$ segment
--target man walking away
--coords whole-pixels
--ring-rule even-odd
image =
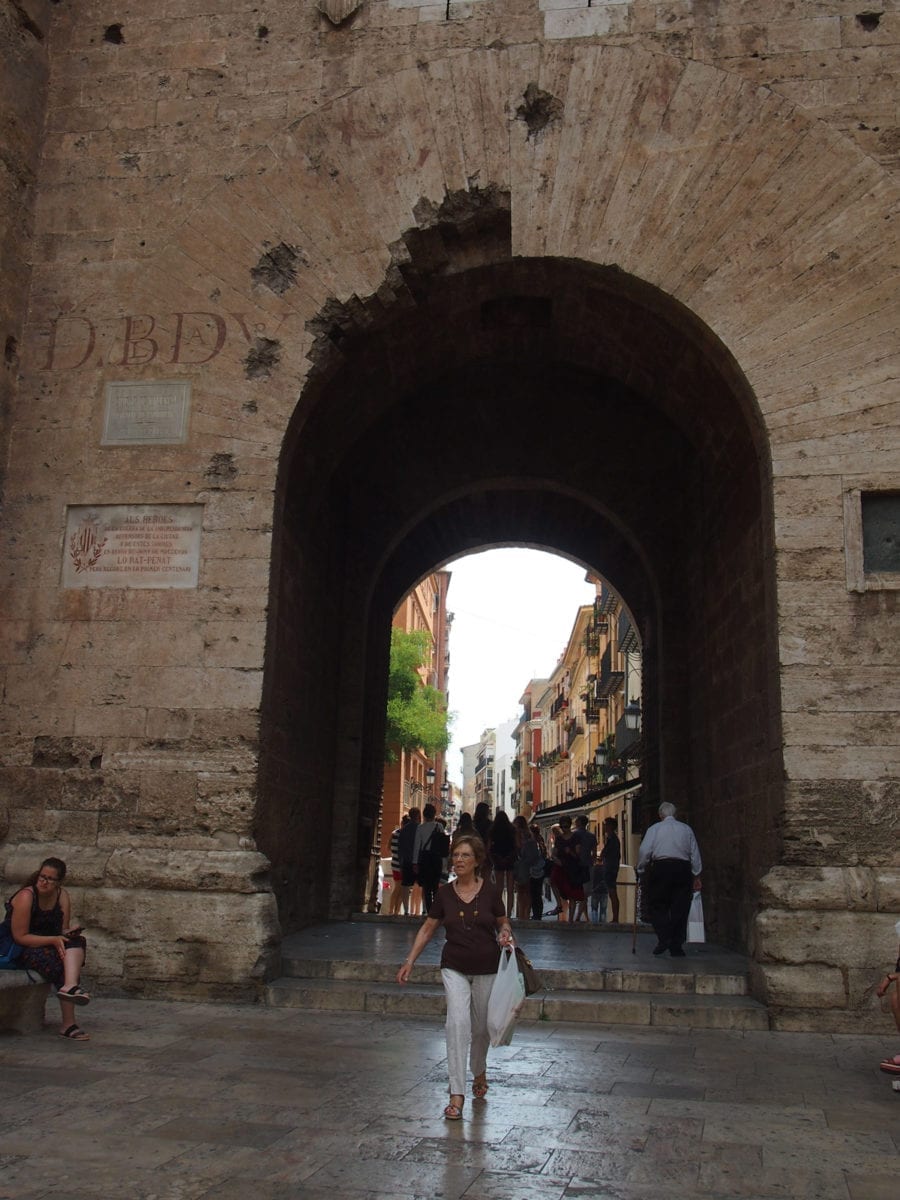
[[[642,840],[638,855],[637,872],[642,876],[650,919],[658,939],[653,955],[660,956],[668,949],[673,957],[683,957],[692,892],[701,890],[701,858],[695,836],[688,825],[675,819],[676,807],[665,801],[658,807],[660,821],[650,827]]]

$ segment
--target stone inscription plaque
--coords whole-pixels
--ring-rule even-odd
[[[202,505],[98,505],[94,506],[70,506],[67,510],[61,584],[67,588],[111,588],[150,589],[196,588],[198,578]]]
[[[157,381],[136,383],[111,382],[106,385],[104,426],[101,444],[109,446],[171,444],[181,444],[187,440],[188,420],[190,404],[190,383],[182,381]]]

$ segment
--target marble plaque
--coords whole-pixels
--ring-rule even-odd
[[[203,505],[97,505],[68,507],[63,554],[61,585],[67,588],[111,588],[150,589],[196,588],[198,580]]]
[[[185,381],[160,380],[140,383],[112,382],[106,384],[104,425],[101,444],[109,446],[174,444],[184,443],[187,439],[190,404],[190,383]]]

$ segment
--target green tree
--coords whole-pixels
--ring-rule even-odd
[[[385,762],[395,761],[398,748],[406,751],[423,750],[429,757],[448,748],[450,718],[444,694],[432,687],[422,685],[419,669],[427,664],[431,650],[431,638],[426,630],[404,631],[393,627],[391,634],[391,642],[385,747]]]

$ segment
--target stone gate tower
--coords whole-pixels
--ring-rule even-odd
[[[645,647],[645,778],[650,792],[686,808],[704,846],[706,897],[716,935],[751,954],[758,989],[780,1027],[858,1028],[872,1010],[870,983],[890,953],[900,895],[898,776],[898,500],[896,7],[781,1],[368,0],[319,10],[311,0],[110,2],[1,0],[3,417],[1,866],[14,881],[50,852],[66,857],[106,985],[143,994],[245,996],[273,969],[281,934],[359,903],[377,808],[390,610],[425,573],[471,548],[518,543],[554,549],[608,577],[630,607]],[[434,470],[408,470],[423,445]]]

